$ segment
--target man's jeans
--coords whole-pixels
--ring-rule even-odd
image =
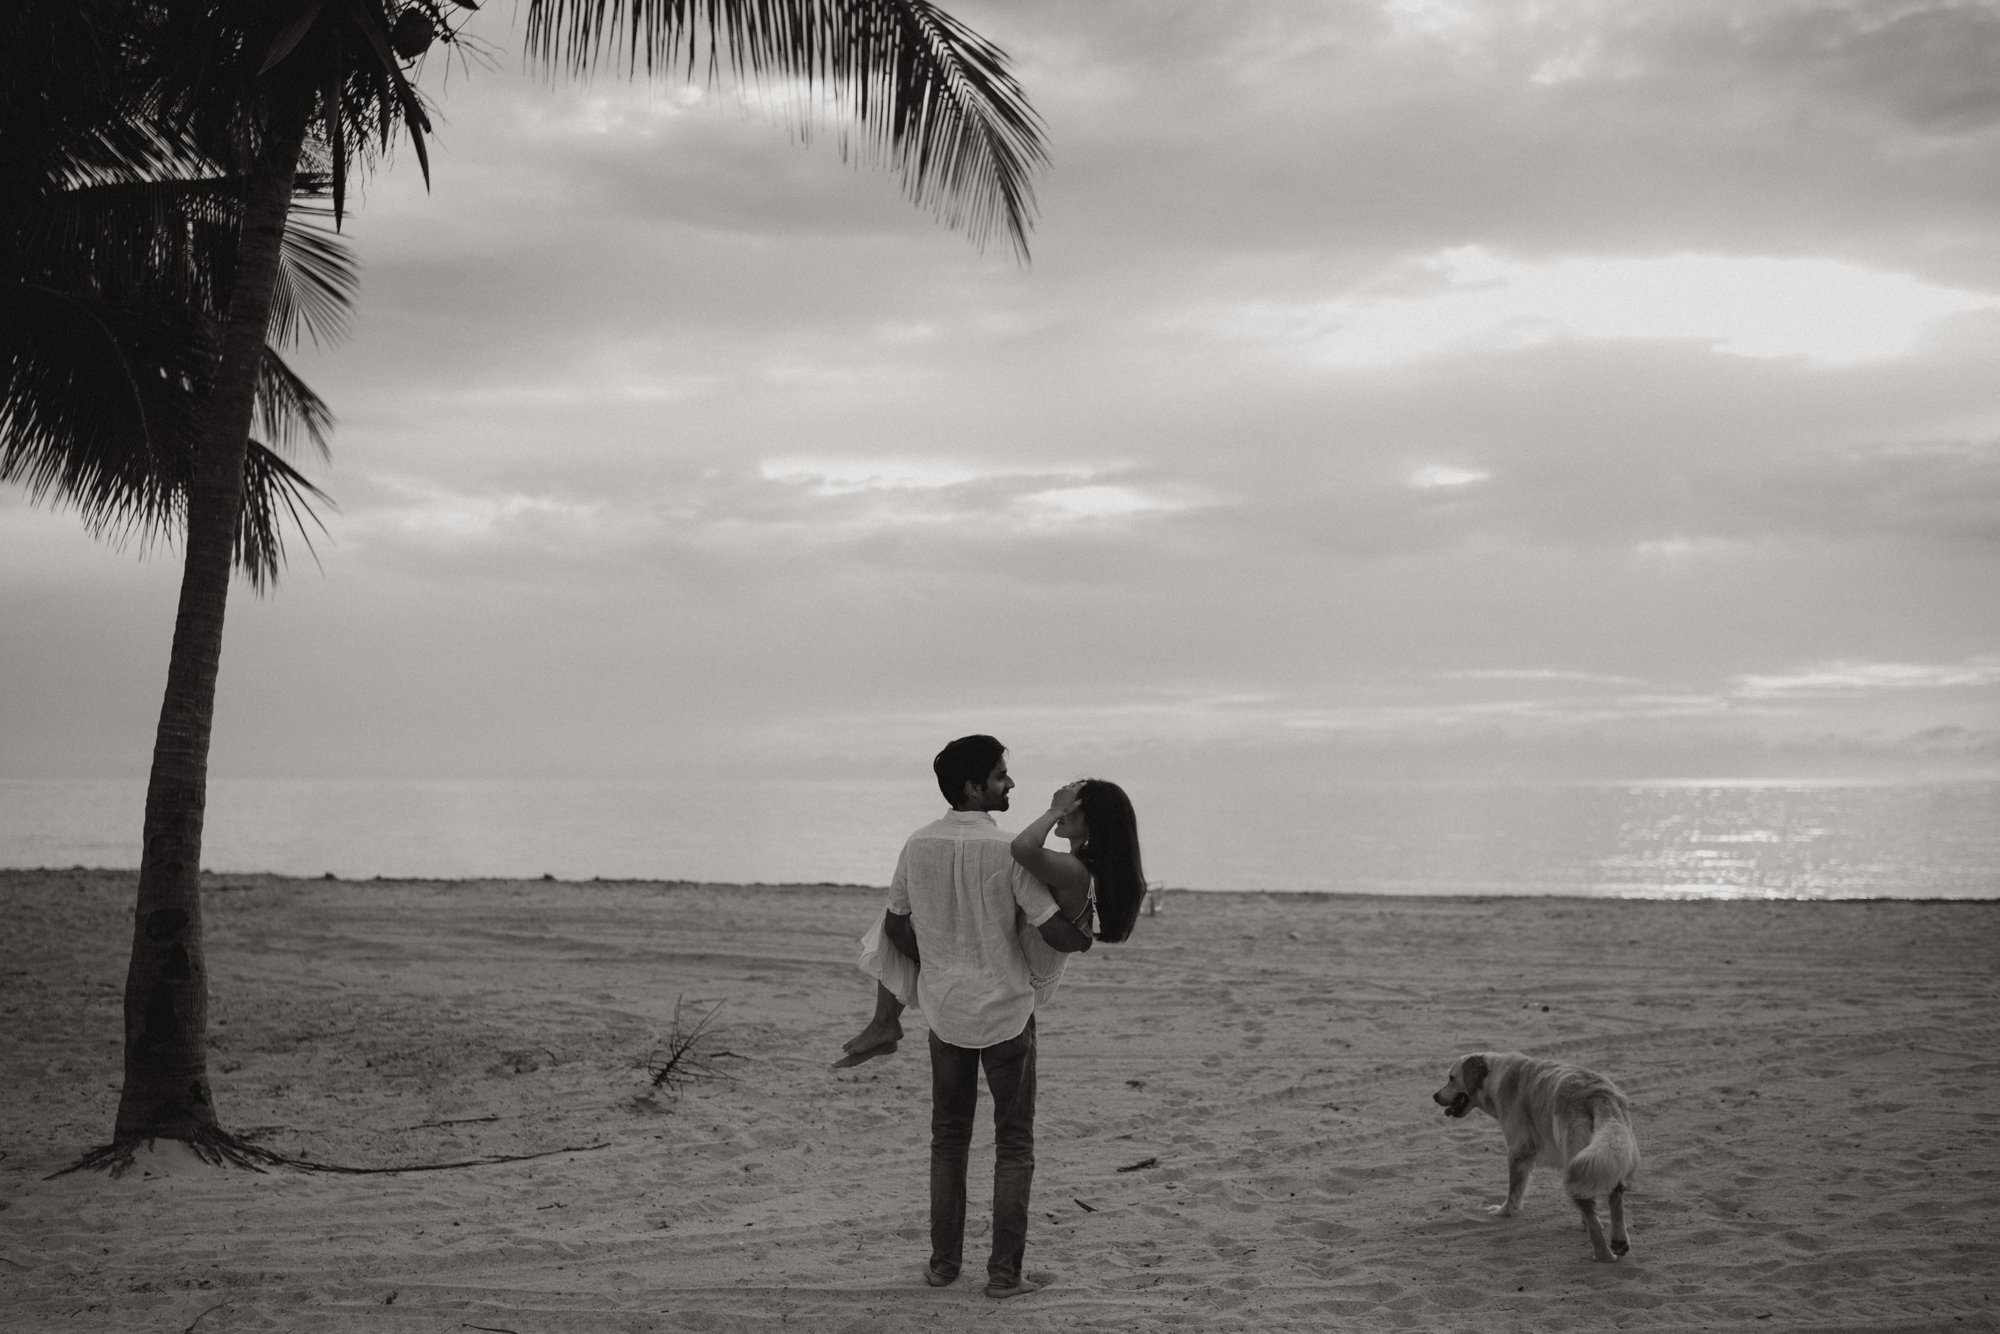
[[[1028,1205],[1034,1166],[1033,1137],[1036,1079],[1035,1023],[1032,1015],[1021,1035],[984,1049],[961,1048],[944,1042],[932,1032],[929,1039],[933,1070],[933,1107],[930,1181],[932,1268],[943,1275],[956,1276],[962,1266],[969,1150],[976,1108],[978,1070],[983,1067],[993,1100],[996,1148],[992,1250],[988,1266],[989,1281],[1012,1285],[1020,1277],[1026,1240]]]

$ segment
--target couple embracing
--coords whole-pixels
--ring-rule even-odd
[[[849,1066],[893,1052],[902,1037],[901,1011],[915,1003],[927,1019],[932,1067],[931,1254],[924,1276],[933,1287],[952,1283],[961,1272],[969,1152],[981,1069],[993,1101],[995,1134],[994,1218],[986,1295],[1005,1299],[1037,1290],[1022,1270],[1032,1176],[1036,1070],[1035,1009],[1054,995],[1068,955],[1088,950],[1094,939],[1114,944],[1130,935],[1145,894],[1133,809],[1118,785],[1090,778],[1058,790],[1046,812],[1011,838],[996,826],[992,813],[1007,811],[1012,787],[1002,744],[988,735],[953,740],[934,759],[933,769],[950,812],[910,836],[899,858],[884,919],[863,938],[861,967],[877,980],[876,1013],[836,1066]],[[1070,842],[1068,853],[1043,847],[1051,831]]]

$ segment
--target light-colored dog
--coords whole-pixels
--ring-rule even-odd
[[[1468,1054],[1452,1062],[1446,1083],[1432,1096],[1450,1118],[1459,1118],[1475,1107],[1493,1117],[1503,1129],[1508,1153],[1508,1192],[1504,1201],[1488,1210],[1508,1218],[1518,1213],[1535,1165],[1564,1168],[1566,1189],[1582,1214],[1597,1261],[1614,1261],[1631,1250],[1622,1200],[1640,1165],[1640,1153],[1629,1122],[1625,1095],[1606,1078],[1579,1067],[1511,1052]],[[1611,1226],[1608,1240],[1594,1203],[1599,1196],[1607,1197]]]

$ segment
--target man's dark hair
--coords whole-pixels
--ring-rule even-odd
[[[935,757],[933,767],[940,789],[948,804],[955,808],[965,799],[965,783],[983,784],[1003,758],[1007,750],[998,740],[988,735],[977,734],[959,738],[946,745]]]

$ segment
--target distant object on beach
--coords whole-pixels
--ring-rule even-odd
[[[1164,881],[1149,881],[1143,907],[1146,916],[1157,916],[1162,909],[1166,888]]]

